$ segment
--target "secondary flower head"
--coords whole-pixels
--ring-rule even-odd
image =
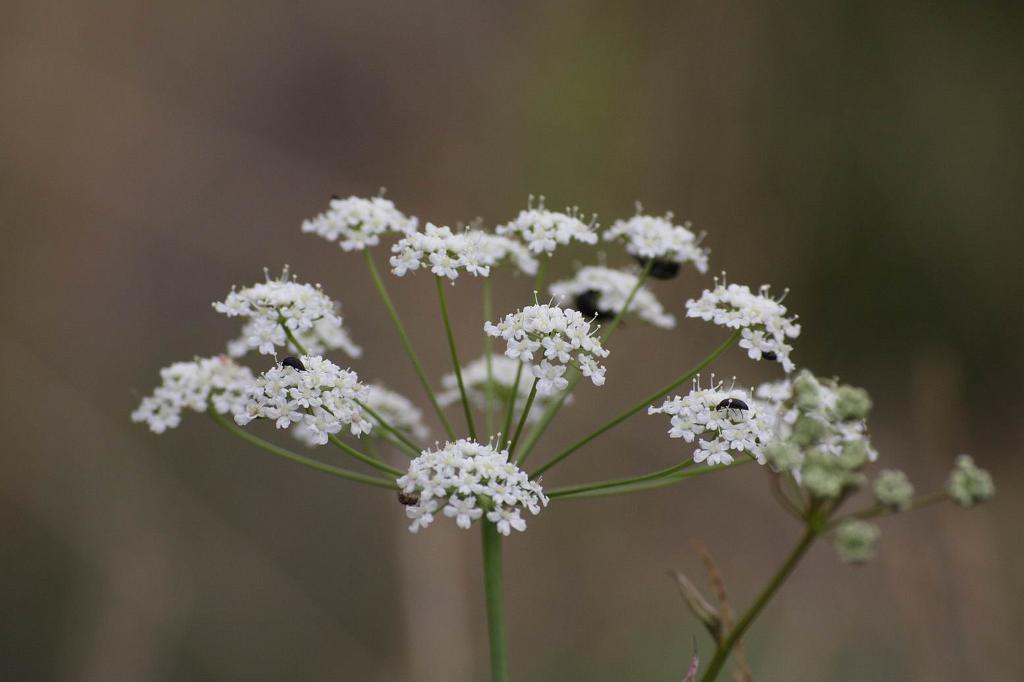
[[[864,389],[840,384],[835,380],[815,376],[807,370],[803,370],[792,379],[763,384],[756,389],[755,396],[774,415],[771,442],[764,448],[770,464],[777,471],[791,471],[811,494],[820,498],[835,498],[846,488],[863,486],[864,478],[858,472],[866,463],[877,459],[877,453],[870,443],[865,420],[872,404]]]
[[[771,298],[769,287],[763,284],[756,293],[745,285],[725,284],[724,275],[721,281],[716,278],[714,290],[705,290],[700,298],[688,300],[686,304],[688,317],[694,317],[736,330],[743,330],[739,345],[747,350],[750,358],[756,360],[766,359],[779,361],[787,373],[796,368],[789,356],[793,348],[786,340],[799,336],[800,326],[796,322],[797,317],[787,317],[787,309],[782,303],[785,294],[778,299]]]
[[[844,563],[863,563],[872,559],[875,555],[875,548],[880,532],[876,526],[863,521],[855,520],[842,523],[838,528],[835,535],[835,545],[840,558]]]
[[[770,425],[761,407],[748,393],[734,387],[726,388],[722,382],[714,383],[714,376],[710,387],[701,389],[698,376],[694,381],[691,391],[685,396],[675,396],[665,401],[662,405],[649,407],[648,414],[665,414],[671,416],[669,433],[670,438],[680,438],[689,443],[696,441],[698,445],[693,454],[693,460],[698,463],[706,461],[710,465],[733,463],[733,452],[744,452],[764,463],[763,445],[770,435]]]
[[[589,222],[584,222],[578,208],[570,208],[563,212],[546,210],[544,200],[542,196],[535,208],[532,195],[526,210],[521,211],[515,219],[496,228],[497,235],[516,237],[526,244],[533,254],[550,254],[560,245],[566,245],[573,241],[594,245],[598,242],[596,219],[592,218]]]
[[[454,519],[457,526],[466,529],[486,514],[486,519],[495,524],[500,534],[509,535],[513,529],[521,531],[527,527],[521,513],[524,509],[535,515],[549,502],[540,485],[510,461],[506,450],[496,451],[492,446],[465,439],[461,439],[434,450],[424,450],[421,455],[410,462],[408,472],[397,480],[404,498],[412,502],[406,506],[407,517],[413,521],[408,530],[415,533],[431,524],[439,507],[445,516]]]
[[[274,354],[276,348],[288,346],[288,339],[284,326],[294,335],[309,353],[319,353],[340,348],[353,357],[358,357],[362,351],[351,339],[342,325],[342,319],[338,313],[339,306],[323,292],[320,286],[296,282],[286,266],[279,278],[273,278],[265,271],[266,281],[241,289],[233,288],[225,300],[212,303],[215,310],[230,317],[241,317],[246,320],[240,337],[228,343],[228,353],[234,357],[240,357],[253,348],[266,355]]]
[[[539,265],[537,259],[530,253],[529,249],[520,242],[501,235],[492,234],[479,229],[470,229],[465,232],[466,241],[471,245],[478,261],[489,268],[509,264],[527,275],[536,275]]]
[[[621,311],[630,295],[639,283],[639,278],[631,272],[599,266],[586,266],[578,269],[573,279],[556,282],[550,286],[550,293],[559,300],[576,309],[589,318],[595,318],[600,321],[612,319]],[[674,328],[676,322],[675,317],[666,312],[652,292],[645,287],[637,290],[629,307],[628,312],[657,327],[668,329]]]
[[[453,232],[451,228],[446,226],[438,226],[428,222],[423,232],[412,232],[405,236],[392,247],[393,254],[390,260],[393,274],[400,277],[421,267],[428,268],[437,276],[455,280],[461,269],[478,276],[488,276],[491,264],[480,247],[480,239],[471,237],[468,231]]]
[[[681,264],[689,262],[701,273],[707,272],[709,250],[700,246],[703,236],[693,233],[691,223],[674,224],[672,213],[661,216],[643,215],[638,203],[636,215],[626,220],[618,220],[603,234],[606,241],[616,240],[623,243],[627,252],[645,265],[650,260],[654,260],[651,271],[652,277],[668,279],[676,275]]]
[[[378,415],[394,428],[407,436],[417,440],[425,439],[429,435],[429,431],[423,421],[422,411],[414,403],[404,396],[377,384],[368,384],[366,397],[362,404]],[[311,446],[318,445],[317,434],[310,430],[304,421],[298,423],[293,430],[295,438]],[[368,436],[385,438],[387,433],[384,428],[377,428],[370,432]],[[367,416],[372,421],[373,417]]]
[[[896,511],[903,511],[909,508],[913,498],[914,488],[905,473],[900,470],[882,470],[874,483],[873,489],[876,500],[882,507]]]
[[[483,329],[489,336],[502,338],[507,342],[505,355],[512,359],[532,363],[536,353],[542,352],[541,360],[531,368],[537,381],[537,395],[548,395],[563,390],[569,383],[564,377],[567,366],[575,366],[597,386],[604,385],[606,368],[598,363],[598,359],[607,357],[608,351],[602,347],[600,340],[593,335],[590,322],[578,311],[545,304],[536,304],[507,315],[496,324],[487,321]]]
[[[382,197],[364,198],[352,196],[346,198],[335,197],[331,199],[328,210],[314,218],[303,221],[302,232],[316,234],[332,242],[337,242],[344,251],[362,250],[369,246],[375,246],[379,243],[381,235],[388,233],[406,234],[415,231],[418,223],[416,218],[407,216],[397,210],[393,202]]]
[[[235,415],[235,422],[243,426],[255,419],[271,419],[278,429],[302,422],[308,431],[312,442],[319,445],[325,444],[330,434],[338,434],[346,425],[353,436],[371,432],[371,423],[357,401],[367,401],[370,389],[360,382],[356,373],[346,370],[319,356],[304,355],[299,358],[287,358],[257,378],[248,393],[245,409]]]
[[[952,498],[954,502],[963,507],[971,507],[981,502],[991,499],[995,493],[995,487],[991,476],[988,471],[978,468],[970,455],[962,454],[957,457],[955,467],[949,478],[946,487],[947,494]]]
[[[520,363],[500,354],[492,354],[491,359],[491,374],[493,381],[493,404],[497,406],[505,406],[515,390],[516,394],[514,410],[520,414],[528,399],[531,388],[532,367],[525,364],[516,389],[516,378]],[[487,357],[483,356],[460,368],[467,395],[470,401],[481,410],[486,409],[487,401],[486,395],[488,378]],[[450,373],[441,378],[444,389],[437,397],[440,404],[445,406],[458,402],[461,398],[455,374]],[[530,412],[527,417],[527,422],[538,421],[548,406],[550,395],[538,395]],[[569,396],[566,402],[571,403],[573,396]]]
[[[151,395],[144,398],[137,409],[131,413],[132,422],[146,422],[151,431],[158,434],[179,425],[182,411],[189,410],[202,413],[212,409],[221,414],[236,414],[244,410],[247,392],[255,380],[249,369],[234,362],[228,357],[222,355],[210,358],[197,358],[192,361],[175,363],[160,370],[161,385],[157,387]]]

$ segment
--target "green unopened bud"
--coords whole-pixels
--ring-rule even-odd
[[[835,540],[835,546],[841,560],[847,563],[864,563],[875,557],[875,548],[880,532],[876,526],[862,521],[856,520],[843,522],[836,531]]]
[[[839,497],[845,489],[862,487],[867,481],[863,475],[847,470],[837,457],[814,449],[807,453],[801,473],[801,485],[816,498],[825,499],[831,499]]]
[[[790,442],[782,441],[774,441],[767,444],[764,449],[764,454],[769,465],[775,472],[790,471],[796,468],[800,465],[802,459],[800,449]]]
[[[904,472],[897,470],[882,470],[874,484],[874,492],[875,498],[879,505],[895,511],[903,511],[910,507],[915,489]]]
[[[792,441],[796,444],[803,447],[811,446],[823,440],[828,433],[828,426],[824,423],[815,418],[808,415],[802,415],[798,417],[793,426]]]
[[[846,469],[851,470],[857,470],[864,466],[869,460],[871,451],[869,444],[864,440],[855,440],[845,444],[838,458],[840,465]]]
[[[872,407],[872,402],[868,393],[865,389],[846,385],[837,388],[836,394],[837,398],[835,407],[837,415],[844,420],[860,420],[866,418]]]
[[[991,499],[995,493],[995,487],[991,475],[985,470],[978,468],[970,455],[962,454],[957,457],[955,467],[948,480],[946,490],[949,496],[959,505],[963,507],[971,507],[978,503]]]
[[[806,370],[802,370],[792,382],[794,399],[797,407],[801,410],[808,411],[817,408],[820,402],[820,385],[818,381],[810,371]]]

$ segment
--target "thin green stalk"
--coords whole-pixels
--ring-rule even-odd
[[[492,682],[509,682],[508,659],[505,636],[503,580],[502,553],[501,537],[494,523],[485,519],[481,521],[482,531],[483,563],[486,608],[490,649],[491,677]]]
[[[700,682],[711,682],[716,679],[732,650],[774,594],[790,575],[797,564],[809,548],[817,536],[816,530],[809,526],[799,542],[761,593],[721,643],[702,677]]]
[[[630,408],[564,450],[533,473],[530,478],[535,478],[555,465],[582,447],[613,428],[635,414],[645,409],[654,402],[663,397],[685,382],[690,380],[698,373],[713,362],[740,339],[741,331],[737,330],[722,344],[693,368],[662,389],[648,396]]]
[[[304,456],[269,442],[243,429],[222,415],[210,412],[212,419],[226,430],[250,444],[263,449],[275,455],[317,471],[357,482],[388,489],[397,489],[398,487],[394,480],[388,480],[332,466]]]
[[[454,371],[456,377],[469,434],[471,439],[476,440],[476,433],[470,404],[465,389],[463,381],[460,362],[450,321],[444,288],[444,279],[439,276],[435,276],[436,287],[441,311],[449,348]]]
[[[536,295],[539,295],[544,282],[548,263],[551,257],[550,255],[542,255],[538,257],[538,270],[533,283],[533,290]]]
[[[535,378],[520,418],[514,435],[508,450],[510,460],[512,458],[521,433],[526,422],[534,402],[537,392],[537,386],[540,378]],[[517,464],[522,464],[522,458]]]
[[[301,355],[309,355],[307,351],[301,343],[297,339],[282,318],[279,323],[285,333],[288,340]]]
[[[386,308],[398,333],[404,349],[425,392],[448,436],[452,440],[456,439],[455,433],[451,425],[439,403],[405,329],[399,317],[396,309],[388,293],[369,249],[364,249],[365,257],[372,279],[380,297]]]
[[[567,378],[568,386],[553,403],[548,406],[541,418],[529,434],[523,455],[524,459],[528,456],[551,422],[560,410],[580,380],[582,376],[578,369],[572,367]],[[646,281],[653,266],[653,259],[651,259],[638,277],[637,283],[630,292],[623,305],[601,335],[601,341],[602,345],[607,342],[627,312],[633,300]]]
[[[897,512],[908,512],[950,500],[948,496],[945,492],[936,492],[915,499],[911,502],[910,506],[905,509],[897,510],[877,506],[855,512],[843,517],[835,519],[829,522],[825,528],[826,532],[835,528],[842,523],[849,520],[864,520],[881,516],[885,516]]]
[[[493,339],[490,335],[484,334],[484,353],[486,365],[487,379],[485,391],[485,424],[487,436],[490,437],[494,435],[494,400],[493,353]],[[487,276],[483,283],[483,314],[485,322],[490,322],[493,314],[491,279]]]
[[[669,467],[643,475],[582,484],[554,489],[546,493],[551,498],[570,496],[581,493],[634,484],[666,477],[686,469],[693,464],[692,457]]]
[[[524,363],[520,362],[518,366],[511,393],[508,399],[503,431],[501,433],[501,442],[508,442],[515,405],[518,397],[518,391],[521,379]]]
[[[328,434],[329,441],[340,449],[354,458],[378,470],[396,477],[401,476],[403,472],[385,463],[379,461],[361,452],[350,446],[333,434]]]
[[[724,466],[715,466],[707,465],[699,468],[685,469],[669,474],[663,474],[658,477],[640,477],[644,479],[634,483],[626,479],[619,481],[610,481],[558,489],[554,489],[546,493],[550,498],[571,499],[623,494],[656,489],[673,485],[684,480],[731,469],[744,465],[755,460],[741,460],[730,465]]]
[[[356,400],[357,404],[373,418],[387,432],[393,435],[400,442],[395,442],[395,445],[414,457],[420,456],[422,449],[414,443],[398,429],[393,426],[378,413],[362,401]]]

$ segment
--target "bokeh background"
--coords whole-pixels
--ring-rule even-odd
[[[886,462],[907,469],[922,491],[939,487],[957,452],[969,451],[997,476],[998,499],[970,514],[946,505],[885,522],[879,560],[859,569],[840,564],[827,544],[816,548],[747,638],[755,680],[1007,680],[1024,678],[1024,551],[1021,546],[1022,415],[1022,98],[1024,11],[1014,2],[558,3],[26,2],[9,0],[0,7],[0,212],[3,228],[1,368],[7,379],[0,412],[0,680],[479,680],[487,664],[477,536],[438,525],[413,538],[392,498],[290,466],[236,442],[199,417],[157,439],[127,415],[169,362],[218,351],[236,326],[212,312],[210,301],[287,263],[343,301],[347,326],[366,349],[357,371],[421,398],[360,260],[298,231],[301,220],[322,210],[331,194],[373,194],[383,185],[403,210],[434,222],[507,221],[533,192],[611,220],[632,214],[635,199],[656,213],[671,210],[708,232],[713,270],[727,269],[734,280],[792,287],[788,303],[804,322],[797,362],[868,387],[877,400],[872,432]],[[798,532],[771,500],[763,472],[747,469],[641,495],[557,503],[506,545],[513,677],[522,680],[679,680],[695,636],[703,653],[711,649],[665,573],[674,566],[707,584],[692,541],[708,545],[738,606],[749,603]],[[537,455],[551,454],[720,342],[719,329],[684,319],[672,334],[629,324],[616,336],[605,389],[586,387]],[[548,477],[559,485],[661,468],[682,455],[660,422],[637,417]],[[392,283],[393,292],[435,377],[448,368],[435,302],[421,275]],[[463,280],[450,292],[465,357],[481,349],[479,282]],[[655,288],[675,312],[710,280],[691,272]],[[716,367],[751,384],[774,374],[733,350]],[[500,285],[499,310],[524,303],[530,282],[509,277]],[[563,253],[561,272],[587,253]]]

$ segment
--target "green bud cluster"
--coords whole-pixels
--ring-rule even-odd
[[[864,563],[875,557],[875,547],[881,531],[875,526],[861,520],[851,520],[841,524],[835,534],[835,546],[841,560],[847,563]]]
[[[888,469],[881,472],[874,482],[874,494],[876,502],[881,506],[892,511],[904,511],[909,508],[912,502],[914,493],[914,487],[904,472],[897,470]]]
[[[946,492],[954,502],[963,507],[967,508],[992,498],[995,493],[995,487],[991,475],[986,471],[977,467],[970,455],[962,454],[957,457],[955,465],[946,485]]]

